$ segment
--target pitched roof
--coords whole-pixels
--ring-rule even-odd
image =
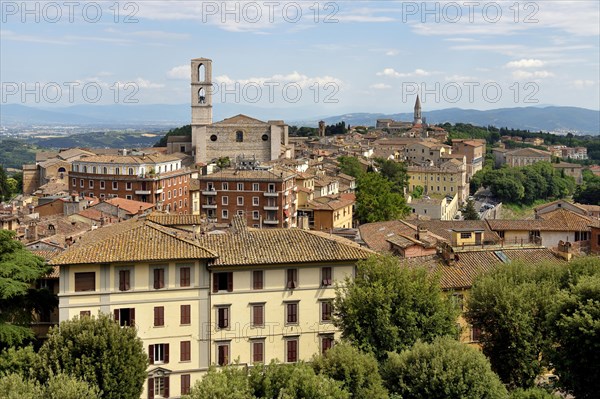
[[[397,220],[391,221],[379,222],[363,224],[359,226],[361,237],[368,247],[379,252],[391,250],[389,243],[400,246],[409,243],[404,240],[412,241],[417,231],[417,227],[406,222]],[[421,245],[428,247],[436,244],[442,238],[427,232],[420,235],[420,239]],[[397,240],[398,237],[402,237],[402,240]]]
[[[589,225],[594,221],[590,218],[561,208],[543,214],[539,217],[548,225],[548,229],[552,227],[555,231],[589,231]]]
[[[203,222],[202,215],[178,214],[168,214],[155,212],[147,216],[147,220],[165,226],[194,226],[192,225],[200,226]]]
[[[212,125],[222,125],[237,124],[241,125],[246,124],[255,124],[266,125],[267,123],[263,121],[253,118],[243,114],[239,114],[234,116],[230,117],[218,122],[213,123]]]
[[[198,241],[201,246],[208,248],[220,256],[214,260],[213,266],[235,266],[306,263],[320,262],[353,261],[367,258],[374,253],[370,250],[362,248],[357,244],[349,240],[329,234],[292,228],[294,229],[274,229],[254,230],[250,229],[228,234],[210,234],[200,237]]]
[[[138,213],[138,212],[153,208],[154,204],[117,197],[115,197],[103,201],[114,206],[118,206],[119,208],[124,210],[128,213],[133,215]]]
[[[485,220],[455,220],[451,221],[433,220],[429,221],[421,221],[418,225],[419,227],[424,228],[436,235],[441,237],[449,242],[452,242],[452,230],[463,229],[473,229],[484,230],[484,242],[500,242],[500,237],[495,232],[491,230]]]
[[[521,148],[507,152],[506,156],[523,156],[546,157],[550,157],[552,153],[545,151],[540,150],[533,148]]]
[[[57,265],[126,262],[152,261],[182,259],[211,259],[217,257],[215,253],[185,238],[184,234],[143,219],[131,219],[131,220],[98,229],[89,233],[80,241],[61,254],[51,260],[50,264]]]

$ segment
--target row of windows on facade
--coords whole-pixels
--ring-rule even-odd
[[[172,191],[175,198],[178,191],[180,196],[183,195],[187,195],[187,191],[188,191],[187,187],[180,187],[179,190],[175,189]],[[133,190],[133,182],[125,182],[125,190]],[[119,190],[119,181],[112,181],[112,190]],[[95,187],[95,180],[89,180],[88,185],[91,190]],[[99,188],[102,190],[106,189],[105,181],[99,181]],[[85,188],[85,180],[80,178],[80,188]],[[77,186],[77,178],[72,178],[72,186],[75,187]],[[144,185],[142,185],[142,189],[145,189]],[[185,180],[187,183],[187,175]],[[168,183],[168,187],[172,186]],[[169,199],[170,197],[170,190],[169,192]],[[164,198],[164,192],[163,195]]]
[[[273,198],[268,198],[264,206],[273,207],[277,207],[278,205],[277,200]],[[236,196],[236,202],[237,206],[244,206],[244,196]],[[217,205],[216,200],[212,197],[206,197],[206,205]],[[252,206],[256,207],[260,206],[260,197],[252,197]],[[221,204],[225,206],[229,205],[229,196],[221,196]]]
[[[170,395],[170,376],[162,376],[148,379],[148,399],[163,398],[168,398]],[[148,349],[150,364],[164,364],[169,362],[169,344],[157,344],[150,345]],[[293,363],[299,361],[299,345],[300,337],[291,337],[285,339],[285,349],[284,358],[286,362]],[[265,363],[265,342],[263,338],[250,341],[251,363]],[[218,365],[223,366],[230,364],[231,355],[230,346],[230,342],[217,342],[216,349],[215,360]],[[324,353],[334,345],[334,338],[333,334],[329,334],[320,336],[321,353]],[[181,395],[190,394],[191,382],[190,374],[182,374],[180,377]],[[180,356],[190,356],[190,341],[181,341]],[[182,362],[191,360],[188,358]]]
[[[435,181],[434,176],[429,176],[429,179],[427,178],[427,174],[423,179],[425,181],[430,180],[431,181]],[[417,180],[421,180],[421,176],[419,175],[417,175]],[[453,182],[454,182],[454,177],[450,177],[450,181]],[[437,181],[440,181],[440,176],[437,176]],[[448,178],[444,177],[443,176],[443,181],[447,181],[446,179]]]
[[[244,133],[245,132],[237,130],[239,131],[236,131],[236,142],[240,142],[238,143],[244,142]],[[218,136],[214,134],[210,136],[210,140],[214,142],[218,141]],[[269,136],[267,134],[263,134],[261,137],[262,141],[267,141],[269,140]],[[204,89],[200,89],[201,92]],[[202,98],[204,97],[199,97]]]
[[[136,175],[138,171],[142,175],[146,173],[146,168],[142,167],[138,169],[139,168],[127,167],[109,167],[105,166],[101,167],[73,164],[73,171],[77,172],[97,174],[132,175]],[[172,163],[168,165],[158,165],[156,168],[156,173],[160,173],[172,171],[179,169],[181,167],[181,163]],[[154,169],[155,168],[150,168],[149,171]]]
[[[91,291],[95,291],[96,285],[95,281],[96,279],[96,272],[75,272],[75,292]],[[221,291],[233,292],[233,272],[217,272],[213,274],[213,284],[212,289],[214,293]],[[132,269],[124,269],[118,271],[118,289],[121,291],[128,291],[132,289]],[[166,288],[165,272],[165,268],[155,268],[152,269],[153,285],[153,289],[161,289]],[[294,289],[298,287],[298,268],[291,268],[285,270],[285,288],[290,289]],[[178,287],[191,287],[191,267],[178,267],[179,282]],[[251,286],[253,290],[262,290],[264,287],[264,270],[254,270],[252,273],[252,279]],[[332,267],[321,267],[320,285],[324,287],[332,286]]]
[[[206,186],[206,191],[216,191],[216,185],[212,182],[208,182]],[[268,183],[268,187],[267,191],[272,193],[276,192],[276,183]],[[260,183],[252,183],[252,191],[256,192],[260,191]],[[243,182],[237,182],[236,187],[237,191],[243,191],[245,190]],[[229,190],[229,182],[221,182],[221,190]]]
[[[450,192],[453,192],[454,190],[454,186],[450,186]],[[443,188],[443,192],[447,192],[447,188],[445,185]],[[429,186],[431,187],[430,190],[433,191],[434,191],[434,186]],[[416,185],[412,185],[412,189],[415,190]],[[437,186],[437,190],[435,191],[440,191],[440,186]],[[426,189],[427,189],[427,186],[423,187]]]

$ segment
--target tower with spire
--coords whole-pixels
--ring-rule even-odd
[[[414,108],[414,118],[413,125],[418,125],[422,124],[421,101],[420,103],[419,95],[417,95],[417,96]]]

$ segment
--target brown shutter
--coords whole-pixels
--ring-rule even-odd
[[[131,327],[134,327],[135,325],[135,308],[130,308],[130,317]]]
[[[263,289],[263,270],[253,271],[253,289],[257,290],[262,289]]]
[[[184,374],[182,375],[181,376],[181,394],[188,394],[190,390],[190,375],[188,374]]]
[[[169,344],[163,344],[164,350],[164,364],[169,363]]]
[[[233,272],[229,272],[228,274],[227,272],[227,290],[228,292],[232,292],[233,290]]]
[[[164,379],[164,398],[169,398],[170,379],[170,378],[168,375],[167,377],[163,377]]]
[[[149,362],[150,364],[154,364],[154,345],[149,345],[148,350]]]
[[[120,291],[124,291],[125,289],[124,275],[125,271],[121,270],[120,272],[119,270],[119,289]]]
[[[217,293],[219,288],[218,279],[218,275],[217,273],[213,273],[213,292]]]
[[[115,309],[114,312],[114,319],[118,324],[119,320],[120,311],[119,309]]]
[[[149,378],[148,381],[148,399],[154,399],[155,394],[154,393],[154,378]]]
[[[159,321],[160,323],[159,315],[159,311],[160,307],[154,307],[154,326],[160,326]]]
[[[190,305],[181,305],[180,308],[181,313],[180,320],[180,324],[190,324],[191,319],[190,314],[190,309],[191,309]]]
[[[154,275],[154,282],[153,287],[154,289],[158,289],[160,288],[159,281],[160,276],[159,275],[159,270],[161,269],[154,269],[153,273]]]

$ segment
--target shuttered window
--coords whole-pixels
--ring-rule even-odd
[[[180,344],[180,361],[190,361],[191,359],[191,342],[189,341],[181,341]]]
[[[323,267],[321,270],[321,275],[322,279],[321,284],[322,282],[322,286],[331,286],[332,284],[332,268],[330,267]]]
[[[252,305],[251,310],[252,308],[252,326],[255,327],[263,327],[264,325],[264,305],[262,304],[255,304],[257,305]]]
[[[228,307],[218,307],[217,310],[218,328],[223,329],[229,328],[230,321],[229,318],[229,312],[230,308]]]
[[[185,325],[190,324],[191,322],[191,305],[181,305],[180,308],[180,324]]]
[[[286,341],[286,361],[289,362],[297,362],[298,358],[298,340],[296,339],[290,339]]]
[[[286,274],[286,288],[291,289],[297,288],[298,283],[298,279],[297,277],[298,273],[298,269],[287,269]]]
[[[95,291],[95,272],[81,272],[79,273],[75,273],[75,292],[91,291]]]
[[[292,303],[287,303],[286,306],[286,324],[297,324],[298,322],[298,305],[297,301]]]
[[[324,322],[330,322],[332,317],[332,302],[330,301],[325,301],[321,302],[321,321]]]
[[[183,267],[181,268],[180,269],[180,286],[183,287],[189,287],[191,282],[191,277],[190,268],[188,267]]]
[[[264,272],[261,270],[256,270],[254,271],[253,272],[253,289],[255,290],[259,290],[263,289],[263,282]]]
[[[253,341],[251,342],[252,348],[252,359],[253,363],[264,363],[264,341],[260,340],[262,341]]]
[[[130,282],[130,270],[120,270],[119,273],[119,290],[122,291],[126,291],[130,290],[131,287]]]
[[[162,306],[158,307],[154,307],[154,325],[155,327],[164,326],[164,308],[165,307]]]
[[[160,289],[165,287],[164,272],[166,271],[162,268],[158,268],[160,269],[154,269],[153,273],[154,275],[154,283],[153,285],[154,289]]]
[[[229,343],[222,343],[217,345],[217,359],[218,365],[223,366],[229,364]]]
[[[182,374],[181,377],[181,393],[182,395],[187,394],[191,393],[190,392],[191,383],[190,374]]]

